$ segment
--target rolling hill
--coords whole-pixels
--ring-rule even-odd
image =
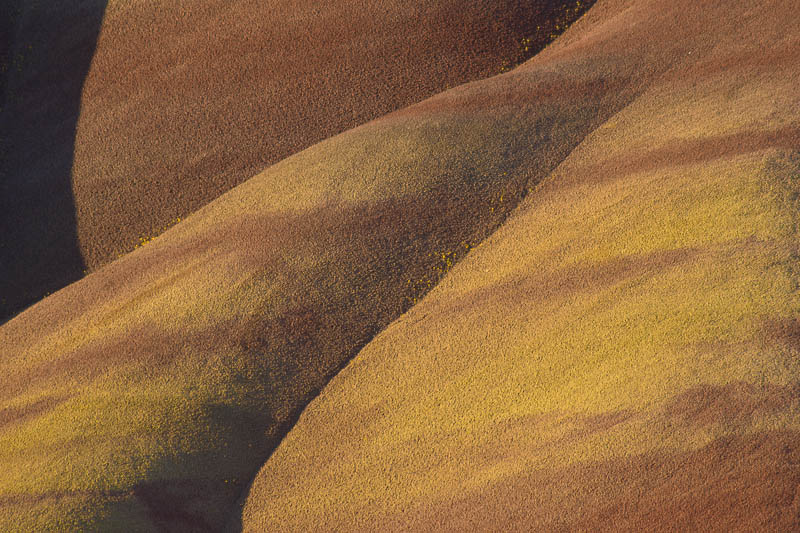
[[[574,8],[575,2],[425,0],[414,2],[363,0],[312,1],[308,0],[182,0],[178,1],[64,0],[57,2],[3,0],[0,53],[0,165],[0,320],[6,320],[27,306],[131,250],[225,192],[282,159],[327,138],[462,83],[491,75],[531,54],[552,38],[551,34],[585,8]]]
[[[504,111],[480,97],[481,85],[432,102],[452,108],[433,113],[425,106],[390,115],[317,144],[277,164],[204,207],[154,240],[44,299],[0,328],[2,387],[0,528],[39,529],[218,530],[228,519],[244,489],[306,403],[357,350],[419,299],[443,272],[439,254],[461,252],[488,235],[512,208],[532,172],[544,176],[592,126],[576,116],[592,117],[618,100],[614,95],[598,93],[599,101],[541,106],[528,102],[520,115],[512,83],[491,89],[506,99]],[[530,142],[541,142],[541,157],[535,169],[516,156]],[[104,36],[102,30],[91,69],[101,69]],[[166,196],[151,188],[141,193],[155,204]],[[92,105],[90,72],[81,113]],[[544,80],[536,85],[548,92],[556,80]],[[79,120],[75,154],[81,152]],[[187,178],[183,185],[188,191],[197,185]]]
[[[268,3],[277,19],[254,17],[256,3],[204,11],[195,32],[181,33],[184,3],[110,3],[82,92],[72,167],[78,255],[92,271],[0,325],[0,531],[153,531],[726,530],[791,530],[800,526],[800,398],[797,243],[800,164],[800,42],[791,1],[719,3],[601,0],[554,42],[518,68],[508,69],[509,51],[537,25],[541,42],[564,26],[555,14],[510,1],[486,18],[486,5],[458,10],[448,2],[418,4],[415,43],[396,46],[382,65],[391,76],[413,73],[430,85],[386,101],[373,91],[385,81],[335,83],[354,98],[277,96],[306,118],[285,119],[281,136],[271,133],[226,65],[255,65],[273,34],[240,27],[268,20],[279,30],[326,20],[383,20],[392,29],[405,4],[336,3],[324,17],[305,4]],[[321,73],[353,64],[375,36],[341,40],[354,53],[331,59],[311,44],[293,49],[310,62],[295,83],[319,90]],[[418,71],[439,58],[430,23],[455,35],[467,20],[486,30],[452,53],[464,70]],[[255,39],[219,58],[202,48],[203,23]],[[86,176],[110,176],[101,195],[78,177],[92,165],[141,168],[134,195],[114,172],[87,170]],[[210,60],[209,76],[225,87],[208,107],[228,124],[190,114]],[[111,262],[126,238],[170,222],[177,224]],[[107,227],[84,218],[117,202],[131,204]],[[175,72],[160,85],[151,54],[170,56]],[[419,47],[427,51],[400,68],[390,59]],[[267,150],[262,139],[275,135],[287,143]],[[242,146],[230,167],[216,158]],[[91,107],[107,109],[103,131]],[[208,166],[191,167],[208,148]],[[327,127],[307,118],[332,116]],[[123,20],[151,20],[138,27]]]
[[[310,405],[258,475],[244,507],[244,531],[792,531],[800,527],[800,408],[797,252],[800,148],[800,34],[791,22],[792,2],[726,3],[601,1],[556,43],[510,75],[522,81],[558,72],[580,79],[601,72],[607,79],[637,73],[647,85],[600,127],[595,129],[522,201],[505,224],[459,263],[429,295],[370,342]],[[563,98],[585,99],[587,95],[561,82]],[[533,160],[539,147],[533,142],[528,152]]]

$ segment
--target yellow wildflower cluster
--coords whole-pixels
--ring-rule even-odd
[[[406,285],[407,289],[406,304],[414,305],[447,274],[457,261],[478,244],[472,241],[461,241],[455,249],[428,254],[428,258],[436,258],[428,274],[419,279],[407,279]],[[491,216],[496,222],[499,215],[501,221],[507,213],[526,193],[526,189],[516,192],[502,189],[493,193],[488,200],[488,210]],[[518,197],[503,209],[503,205],[509,195]],[[503,181],[508,182],[507,176],[509,172],[503,172]]]
[[[155,239],[159,235],[168,229],[172,226],[180,222],[182,218],[178,217],[171,221],[159,230],[156,231],[154,235],[150,236],[141,236],[138,244],[134,246],[134,249],[138,248],[147,244]]]
[[[178,223],[182,221],[182,217],[176,217],[176,218],[167,223],[165,226],[154,232],[154,234],[150,236],[140,236],[139,243],[134,246],[133,249],[134,250],[143,246],[153,241],[156,237],[164,232],[171,227]],[[117,254],[117,258],[121,257],[126,254],[124,253]]]
[[[501,191],[497,191],[493,196],[490,205],[490,213],[494,213],[495,209],[499,209],[503,202],[505,197],[505,192]]]

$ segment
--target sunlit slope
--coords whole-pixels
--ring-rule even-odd
[[[377,333],[415,303],[452,264],[499,225],[529,187],[551,172],[588,132],[631,99],[627,78],[604,84],[596,72],[578,77],[531,69],[466,85],[323,142],[285,160],[219,198],[146,245],[51,296],[0,327],[0,530],[217,530],[238,513],[233,506],[300,411],[336,371]]]
[[[8,103],[0,117],[0,320],[4,320],[39,299],[109,262],[269,166],[324,139],[465,82],[497,74],[506,65],[531,54],[588,4],[574,0],[557,2],[506,0],[329,0],[62,0],[55,2],[6,1],[22,10],[7,68],[0,49],[0,75],[9,74]]]
[[[423,301],[378,335],[314,400],[257,476],[243,511],[245,531],[470,531],[474,530],[599,531],[792,531],[800,528],[800,311],[798,256],[800,176],[800,43],[791,2],[770,2],[721,8],[651,2],[600,2],[589,13],[597,22],[578,26],[523,69],[536,69],[589,45],[613,51],[612,43],[651,36],[653,45],[685,51],[637,99],[586,138],[546,180],[533,190],[500,229],[467,255]],[[646,46],[610,53],[605,59],[623,64]],[[676,26],[648,23],[667,15]]]

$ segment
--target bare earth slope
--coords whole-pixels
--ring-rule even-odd
[[[36,304],[0,327],[0,530],[38,530],[215,531],[240,515],[236,506],[253,477],[307,403],[353,354],[418,300],[458,258],[495,229],[532,184],[545,177],[592,129],[633,98],[646,75],[628,68],[617,77],[542,70],[509,74],[469,84],[329,139],[284,160],[209,204],[149,243]]]
[[[800,316],[798,245],[800,177],[800,42],[794,1],[724,2],[602,0],[555,44],[511,74],[517,87],[548,72],[572,79],[614,79],[632,69],[648,77],[647,87],[601,127],[593,131],[513,212],[507,222],[456,266],[433,291],[362,350],[307,409],[256,478],[244,508],[245,531],[796,531],[800,529]],[[588,96],[562,81],[560,94],[582,101]]]
[[[536,36],[528,53],[542,44],[574,1],[454,0],[389,1],[385,0],[175,0],[64,0],[57,2],[5,1],[19,11],[14,40],[8,59],[8,102],[0,118],[0,321],[127,251],[266,167],[317,142],[456,85],[497,73],[503,65],[520,58],[522,38]]]

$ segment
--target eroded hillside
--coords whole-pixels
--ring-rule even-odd
[[[0,328],[0,530],[124,531],[505,530],[691,530],[711,525],[726,530],[791,530],[798,526],[800,471],[797,256],[800,97],[797,92],[800,36],[792,23],[793,2],[720,3],[603,0],[535,58],[508,72],[521,53],[510,14],[522,4],[509,1],[493,19],[451,11],[414,11],[420,35],[431,36],[428,25],[501,20],[501,31],[514,51],[490,72],[478,53],[456,52],[475,80],[398,110],[366,106],[380,117],[284,158],[188,216],[165,211],[181,221],[156,238],[35,304]],[[189,63],[160,78],[151,65],[189,53],[202,39],[178,23],[185,12],[156,3],[116,2],[109,7],[83,94],[73,172],[79,172],[81,125],[95,98],[118,110],[105,116],[108,129],[137,127],[121,90],[176,101],[194,83],[228,84],[227,94],[249,94],[236,76],[213,82]],[[164,105],[164,117],[193,116],[188,122],[142,122],[157,146],[172,134],[186,154],[196,153],[185,128],[198,126],[198,147],[239,138],[238,124],[214,125],[185,107]],[[228,10],[209,7],[202,20],[234,35],[275,35],[245,30],[263,19],[243,17],[243,0]],[[284,26],[341,16],[362,20],[368,5],[320,14],[274,1]],[[236,106],[252,158],[261,157],[264,122]],[[114,41],[136,43],[142,27],[163,29],[151,36],[157,61],[142,61]],[[209,59],[227,65],[271,42],[231,48],[232,55]],[[90,161],[114,168],[150,159],[139,155]],[[124,63],[121,86],[98,76],[117,61]],[[112,26],[126,14],[137,20],[151,12],[151,26]],[[457,81],[443,68],[430,95]],[[169,196],[142,178],[154,206]],[[382,12],[392,22],[407,8],[389,3]],[[367,88],[335,110],[371,97]],[[80,235],[80,187],[73,173]],[[163,153],[188,166],[165,141]],[[340,68],[323,54],[314,65]],[[215,179],[200,163],[196,175]],[[153,74],[165,85],[144,83]]]
[[[495,74],[541,47],[589,3],[504,0],[432,0],[416,1],[207,0],[153,1],[62,0],[57,2],[3,0],[15,17],[4,20],[13,37],[8,54],[6,104],[0,114],[0,140],[4,147],[0,165],[0,320],[6,319],[50,293],[130,251],[259,171],[317,142],[462,83]]]
[[[800,380],[798,310],[798,193],[800,189],[800,71],[800,35],[791,22],[792,2],[724,3],[602,1],[550,48],[510,75],[521,81],[548,73],[616,78],[629,67],[642,74],[663,65],[637,97],[587,137],[514,211],[506,224],[467,256],[426,298],[375,338],[314,400],[256,478],[244,509],[244,530],[363,531],[791,531],[800,527]],[[579,99],[587,96],[563,83],[561,92]]]
[[[533,183],[548,174],[591,129],[624,103],[627,94],[600,83],[587,83],[592,99],[562,99],[553,92],[565,78],[555,73],[522,82],[508,76],[465,86],[324,141],[274,165],[177,224],[156,239],[39,302],[0,328],[2,425],[0,429],[0,523],[4,528],[82,530],[218,530],[227,522],[255,474],[304,407],[352,355],[426,293],[456,259],[492,232]],[[528,148],[536,144],[538,157],[532,162]]]

